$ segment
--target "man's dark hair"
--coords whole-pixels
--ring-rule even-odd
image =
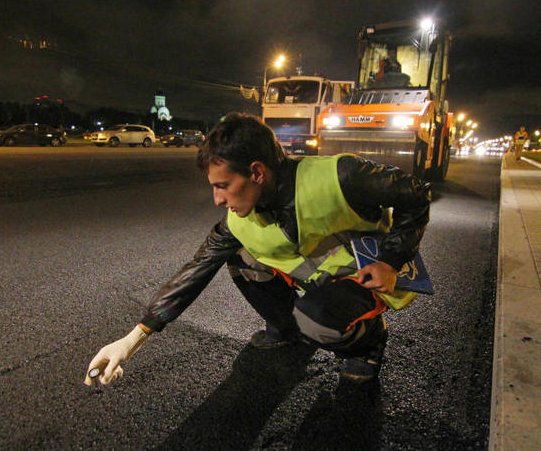
[[[284,152],[277,141],[273,131],[258,118],[251,115],[240,113],[229,113],[212,129],[203,143],[200,147],[197,157],[197,165],[201,171],[208,172],[209,164],[214,163],[226,162],[231,170],[247,177],[251,175],[250,164],[254,161],[261,161],[273,170],[277,170],[280,164],[285,158]]]

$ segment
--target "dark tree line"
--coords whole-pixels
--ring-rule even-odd
[[[173,118],[170,122],[157,120],[156,115],[149,113],[137,113],[122,111],[114,108],[104,107],[82,113],[72,111],[63,103],[62,99],[50,99],[46,96],[35,98],[33,102],[28,104],[22,104],[15,102],[0,102],[0,127],[7,127],[13,125],[27,123],[35,123],[46,124],[73,132],[93,131],[101,127],[106,127],[117,124],[129,123],[146,125],[154,128],[155,132],[160,135],[175,130],[190,128],[207,132],[208,125],[203,121],[178,118]]]

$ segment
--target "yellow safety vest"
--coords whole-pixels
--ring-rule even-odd
[[[524,144],[528,137],[528,133],[526,132],[521,132],[519,131],[515,133],[515,143],[518,144]]]
[[[349,231],[388,231],[390,224],[390,212],[387,208],[378,222],[367,221],[359,216],[348,204],[340,187],[337,168],[338,160],[345,155],[303,158],[298,164],[296,181],[295,204],[298,232],[298,245],[289,240],[277,223],[267,221],[265,216],[252,210],[248,216],[241,218],[230,210],[227,219],[230,230],[248,252],[259,262],[289,275],[303,288],[308,289],[313,286],[319,286],[331,279],[352,275],[357,269],[354,258],[347,249],[340,234]],[[403,308],[415,298],[415,293],[396,290],[392,295],[377,293],[389,306],[395,309]]]

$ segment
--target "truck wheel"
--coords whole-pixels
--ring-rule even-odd
[[[426,175],[426,168],[425,170],[427,156],[428,144],[423,141],[418,140],[415,147],[414,155],[413,170],[413,174],[420,179],[425,179]]]

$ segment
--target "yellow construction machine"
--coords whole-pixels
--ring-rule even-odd
[[[317,121],[318,152],[321,156],[347,152],[359,154],[376,161],[397,165],[421,178],[440,181],[445,179],[448,169],[454,129],[452,113],[448,111],[447,84],[449,77],[449,56],[451,35],[444,27],[431,20],[418,21],[404,21],[364,26],[358,35],[359,45],[359,66],[355,89],[346,103],[332,104],[321,111]]]

